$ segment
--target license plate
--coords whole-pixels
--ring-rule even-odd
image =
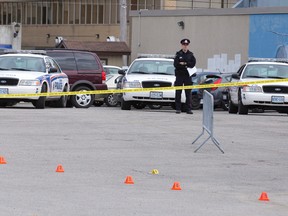
[[[284,96],[272,96],[271,98],[271,102],[274,103],[284,103]]]
[[[225,94],[223,94],[223,100],[227,100],[227,95]]]
[[[150,98],[153,99],[162,99],[163,97],[163,92],[150,92]]]
[[[8,94],[8,88],[0,88],[0,94]]]

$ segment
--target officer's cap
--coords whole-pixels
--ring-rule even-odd
[[[189,45],[190,44],[190,40],[188,39],[182,39],[180,42],[182,45],[185,44]]]

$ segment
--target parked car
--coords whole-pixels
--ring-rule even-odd
[[[228,88],[226,87],[215,87],[211,88],[206,88],[192,89],[192,109],[198,109],[202,106],[203,102],[203,94],[204,90],[206,90],[212,94],[214,99],[214,106],[223,108],[224,110],[228,110]],[[232,78],[232,74],[216,72],[198,72],[197,71],[196,76],[192,76],[192,79],[193,85],[212,84],[218,84],[230,82]]]
[[[128,89],[141,88],[145,91],[145,88],[159,88],[159,90],[151,91],[146,91],[124,92],[121,101],[121,110],[130,110],[132,106],[139,109],[143,108],[147,105],[164,105],[175,106],[175,90],[161,90],[161,87],[170,87],[174,86],[175,78],[174,68],[173,63],[173,57],[159,57],[161,56],[154,57],[150,55],[149,57],[143,56],[138,58],[133,61],[126,72],[120,70],[124,76],[121,84],[123,89]],[[184,104],[185,101],[185,95],[183,90],[181,99]]]
[[[267,80],[276,79],[280,80],[288,78],[288,65],[287,58],[285,63],[283,59],[251,59],[249,62],[243,65],[239,68],[238,72],[232,75],[232,82],[239,82],[240,85],[241,82],[258,81],[267,81],[267,83],[257,83],[249,84],[242,86],[237,86],[229,87],[229,113],[238,113],[244,115],[246,115],[250,109],[275,110],[282,113],[288,113],[288,82],[270,82]]]
[[[99,58],[96,54],[92,52],[76,50],[64,49],[48,49],[46,51],[47,55],[53,57],[58,63],[62,69],[64,73],[68,74],[70,85],[70,91],[83,91],[83,94],[72,95],[68,99],[68,106],[73,106],[77,108],[87,108],[94,104],[95,100],[102,100],[102,104],[106,94],[85,94],[85,91],[102,90],[107,90],[107,85],[105,82],[106,78],[106,74],[104,70],[101,62]]]
[[[120,76],[122,76],[117,72],[122,69],[121,68],[117,66],[105,65],[103,65],[104,70],[106,73],[106,82],[108,89],[116,89],[117,87],[117,83],[116,79]],[[115,107],[119,104],[118,100],[114,97],[114,94],[107,94],[104,99],[104,102],[107,106],[111,107]]]
[[[43,54],[36,54],[26,51],[17,51],[18,53],[0,55],[0,94],[29,94],[63,92],[69,92],[69,84],[68,77],[61,69],[55,60],[50,57]],[[14,105],[21,101],[30,102],[38,109],[44,109],[46,104],[46,103],[58,107],[66,107],[67,97],[66,95],[60,96],[24,96],[9,98],[0,98],[0,106],[3,107]]]

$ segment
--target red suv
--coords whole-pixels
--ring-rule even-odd
[[[101,62],[99,58],[96,54],[92,52],[76,50],[64,49],[50,49],[46,51],[48,56],[50,56],[57,61],[61,68],[63,72],[67,74],[69,79],[70,87],[70,91],[83,91],[83,94],[75,95],[70,96],[67,103],[67,106],[74,106],[77,108],[88,108],[94,103],[95,99],[104,99],[105,95],[101,94],[85,94],[84,91],[99,90],[107,90],[107,86],[105,82],[106,76]]]

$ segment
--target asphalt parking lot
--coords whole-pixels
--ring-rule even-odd
[[[25,104],[10,108],[2,108],[0,112],[1,119],[0,142],[0,154],[8,164],[0,164],[0,173],[1,194],[0,215],[19,216],[91,216],[99,215],[103,216],[120,215],[130,216],[135,215],[196,216],[269,216],[287,216],[288,208],[288,193],[287,189],[288,175],[288,147],[287,143],[288,115],[273,112],[253,113],[246,116],[232,115],[224,111],[214,111],[214,136],[220,143],[225,153],[221,153],[210,139],[196,154],[194,151],[208,135],[192,146],[191,142],[202,132],[202,110],[196,110],[192,116],[184,113],[177,115],[170,109],[153,110],[147,109],[141,110],[121,111],[119,107],[92,107],[88,109],[65,108],[67,109],[50,108],[39,110]],[[270,201],[262,201],[258,200],[262,192],[267,192]],[[131,176],[135,184],[124,184],[126,176]],[[175,182],[179,182],[182,190],[170,190]],[[59,164],[63,165],[64,173],[55,172]],[[160,174],[152,174],[152,169],[157,169]]]

